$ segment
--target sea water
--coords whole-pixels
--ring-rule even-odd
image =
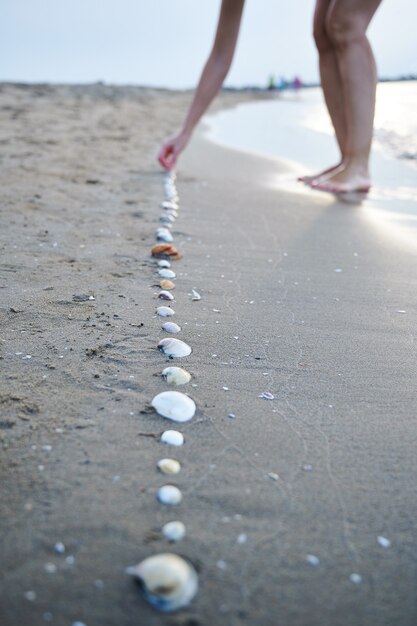
[[[297,175],[317,173],[338,162],[340,158],[329,117],[325,106],[321,89],[313,88],[280,93],[268,100],[240,104],[232,109],[227,109],[205,119],[207,126],[207,136],[211,141],[240,150],[274,158],[286,165],[281,176],[277,176],[274,182],[277,187],[300,193],[306,193],[308,188],[297,182]],[[381,211],[389,227],[399,227],[408,229],[408,237],[417,251],[417,152],[417,81],[382,83],[378,85],[371,168],[373,186],[369,195],[362,201],[370,216],[375,215],[379,224],[383,223]],[[413,231],[410,239],[410,226]]]
[[[339,153],[333,138],[333,131],[320,88],[313,88],[278,93],[275,98],[265,101],[245,103],[206,118],[209,128],[208,136],[212,140],[238,149],[257,153],[292,161],[308,168],[319,171],[324,165],[321,159],[324,147],[328,153],[328,164],[338,161]],[[375,144],[388,155],[410,161],[417,169],[417,81],[382,83],[378,84],[374,132]]]

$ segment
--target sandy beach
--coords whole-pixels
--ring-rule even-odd
[[[2,344],[1,359],[1,558],[3,574],[0,609],[1,626],[70,626],[77,621],[92,626],[415,626],[417,619],[416,582],[416,385],[415,318],[417,307],[416,250],[374,226],[361,206],[344,204],[326,194],[287,193],[271,183],[286,167],[277,161],[219,147],[197,134],[177,169],[181,213],[173,229],[175,244],[185,257],[176,263],[175,319],[194,352],[178,364],[192,372],[192,381],[183,389],[193,397],[198,409],[193,421],[180,426],[186,445],[174,451],[163,446],[158,437],[170,424],[148,407],[155,394],[168,388],[159,374],[170,361],[157,350],[162,322],[155,315],[159,280],[150,253],[160,213],[164,176],[154,160],[160,140],[179,124],[191,94],[133,87],[0,85],[2,211],[0,232]],[[151,608],[124,569],[154,553],[171,551],[189,558],[199,572],[200,591],[189,608],[168,616]],[[164,480],[155,464],[166,455],[180,459],[183,469],[174,480],[185,496],[178,507],[163,507],[155,497]],[[172,518],[184,521],[188,532],[183,541],[171,546],[161,535],[161,526]],[[214,105],[217,109],[264,96],[224,92]],[[192,288],[201,293],[201,301],[191,300]],[[66,547],[59,554],[54,547],[58,541]]]

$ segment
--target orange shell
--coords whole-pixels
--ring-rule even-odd
[[[166,279],[164,279],[160,281],[160,286],[162,289],[169,290],[175,289],[175,283],[170,280]]]
[[[161,243],[153,246],[151,252],[151,256],[158,258],[165,258],[167,257],[174,260],[178,260],[182,258],[182,254],[173,246],[170,244],[165,243]]]

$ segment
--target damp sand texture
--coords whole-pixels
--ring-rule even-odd
[[[153,161],[159,141],[179,123],[190,95],[130,88],[1,86],[2,286],[1,481],[1,558],[3,571],[1,621],[4,625],[84,622],[88,626],[179,624],[287,626],[413,625],[415,621],[415,358],[416,264],[412,253],[374,231],[358,210],[324,197],[280,193],[267,184],[283,165],[209,145],[196,137],[177,170],[182,214],[172,231],[183,258],[176,265],[175,320],[193,353],[174,362],[156,348],[168,336],[155,309],[170,304],[159,299],[159,280],[150,252],[159,223],[162,177]],[[155,611],[125,573],[125,567],[166,551],[186,556],[198,570],[199,591],[189,608],[167,617]],[[153,397],[171,388],[160,374],[165,367],[184,367],[193,377],[184,387],[199,407],[180,447],[160,443],[161,434],[174,425],[148,408]],[[156,465],[164,457],[179,460],[182,470],[174,479],[184,498],[176,507],[160,505],[157,490],[167,482]],[[188,528],[184,541],[170,544],[160,529],[178,519]],[[216,105],[229,105],[242,96],[228,93]]]

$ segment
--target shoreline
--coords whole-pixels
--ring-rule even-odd
[[[93,98],[86,91],[83,102],[56,89],[38,102],[34,96],[21,100],[13,93],[2,93],[8,136],[2,137],[5,204],[2,227],[3,362],[7,372],[2,389],[4,459],[1,465],[3,529],[2,560],[5,572],[2,624],[44,624],[48,615],[59,626],[79,620],[90,626],[132,626],[137,624],[177,626],[184,623],[275,626],[278,619],[291,626],[339,626],[412,624],[415,616],[414,563],[415,516],[414,353],[415,271],[409,253],[367,227],[361,212],[319,195],[310,198],[273,189],[267,182],[282,173],[277,163],[215,146],[197,134],[177,169],[181,211],[175,230],[175,244],[185,256],[176,269],[180,335],[194,350],[183,364],[192,373],[198,413],[186,430],[186,444],[177,455],[185,469],[177,481],[185,497],[177,512],[188,527],[187,541],[169,548],[158,531],[172,516],[155,501],[161,479],[154,466],[162,454],[157,439],[167,422],[145,409],[155,393],[166,389],[159,375],[166,362],[155,347],[161,336],[159,320],[155,319],[155,265],[149,257],[162,198],[163,175],[154,162],[155,145],[181,118],[187,99],[145,93],[143,100]],[[168,617],[155,612],[124,573],[124,567],[167,548],[187,557],[199,568],[201,590],[189,609]],[[53,552],[57,540],[66,544],[65,557]],[[192,288],[202,294],[201,302],[190,301]],[[380,535],[392,542],[388,549],[377,542]],[[86,294],[96,300],[76,301],[73,296]],[[258,397],[265,391],[274,394],[272,402]],[[237,101],[220,98],[217,108]],[[355,572],[362,577],[360,584],[349,579]],[[55,564],[55,574],[44,569],[47,563]]]

